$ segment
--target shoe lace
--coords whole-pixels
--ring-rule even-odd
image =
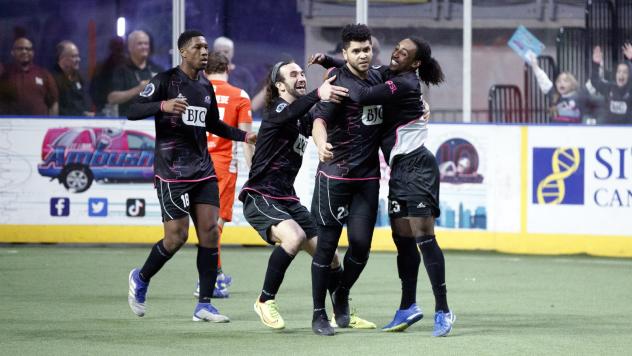
[[[278,304],[275,303],[277,302],[273,302],[271,303],[270,304],[270,315],[274,318],[276,319],[280,316]]]
[[[446,315],[442,312],[437,312],[435,315],[434,320],[435,318],[435,325],[439,324],[438,325],[443,328],[447,326],[447,320]]]
[[[207,308],[206,309],[212,313],[215,314],[219,314],[219,312],[213,305],[209,303]]]

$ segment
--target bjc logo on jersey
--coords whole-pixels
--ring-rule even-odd
[[[372,106],[364,106],[361,119],[363,124],[368,126],[373,125],[382,124],[383,121],[382,116],[382,105],[374,105]]]
[[[186,111],[182,115],[182,121],[187,125],[192,126],[205,127],[205,120],[207,109],[203,107],[193,106],[188,106]]]
[[[131,198],[126,200],[126,215],[129,217],[141,217],[145,216],[145,200],[140,198]]]

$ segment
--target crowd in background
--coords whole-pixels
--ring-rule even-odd
[[[0,115],[47,116],[126,116],[131,99],[138,95],[153,76],[164,69],[150,60],[151,48],[150,36],[144,31],[134,30],[127,37],[127,41],[119,37],[112,39],[109,44],[110,55],[97,68],[89,83],[82,76],[79,69],[81,59],[80,50],[72,41],[64,40],[56,44],[56,62],[49,69],[34,63],[35,51],[32,41],[25,37],[15,38],[11,52],[12,62],[0,66]],[[559,73],[553,82],[538,65],[537,58],[533,57],[530,62],[540,90],[552,100],[548,115],[550,123],[577,124],[632,124],[632,85],[630,78],[632,63],[632,44],[627,43],[621,48],[627,60],[618,64],[614,74],[604,70],[602,49],[598,47],[593,48],[591,75],[587,83],[579,83],[573,73],[565,72]],[[218,37],[213,44],[213,49],[222,53],[231,61],[229,79],[230,83],[245,90],[251,96],[253,113],[263,107],[263,90],[248,69],[233,62],[235,44],[227,37]],[[339,44],[330,55],[339,55],[342,49]]]
[[[549,111],[550,122],[555,123],[575,124],[579,123],[592,124],[632,124],[632,84],[630,80],[630,75],[632,67],[632,43],[625,43],[622,49],[626,61],[618,63],[615,73],[607,73],[604,69],[604,62],[603,53],[601,47],[595,47],[592,52],[591,71],[590,79],[585,83],[579,83],[574,75],[569,72],[562,72],[558,74],[554,84],[544,71],[540,68],[536,57],[532,56],[529,63],[532,67],[535,76],[541,91],[546,95],[550,96],[552,104]]]
[[[28,37],[19,37],[15,39],[11,52],[12,62],[5,65],[0,64],[0,115],[43,116],[126,116],[132,99],[140,93],[152,77],[165,69],[150,60],[151,48],[150,36],[145,31],[135,30],[128,35],[126,41],[119,37],[112,39],[109,44],[110,54],[98,67],[90,83],[83,78],[79,70],[81,58],[79,49],[75,43],[64,39],[56,45],[56,63],[49,69],[34,63],[36,49]],[[257,88],[257,82],[247,69],[232,62],[234,51],[234,42],[227,37],[218,37],[213,44],[213,49],[224,54],[230,61],[230,83],[252,95]]]

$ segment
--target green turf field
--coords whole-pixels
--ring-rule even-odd
[[[584,257],[539,257],[453,252],[446,252],[449,303],[458,318],[452,333],[448,338],[431,338],[433,301],[423,266],[418,291],[418,301],[426,312],[427,317],[403,333],[394,334],[377,331],[342,330],[335,337],[316,337],[311,330],[311,286],[308,259],[303,253],[296,259],[287,274],[277,299],[288,328],[277,333],[261,325],[251,306],[260,289],[270,249],[264,248],[226,248],[223,252],[225,270],[234,277],[230,299],[215,301],[216,306],[233,320],[228,324],[197,323],[190,321],[195,302],[192,293],[196,281],[195,248],[188,247],[179,252],[153,280],[149,290],[147,315],[141,319],[133,315],[127,304],[127,278],[130,268],[141,265],[150,247],[77,247],[0,245],[0,355],[38,354],[142,354],[267,355],[300,354],[339,355],[390,355],[411,354],[496,355],[519,354],[593,355],[632,354],[632,261]],[[389,322],[399,302],[399,286],[393,253],[373,253],[366,269],[352,292],[353,304],[362,316],[382,326]]]

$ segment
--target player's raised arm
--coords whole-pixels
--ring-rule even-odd
[[[211,87],[210,97],[212,101],[209,109],[206,114],[205,125],[207,131],[220,137],[236,141],[240,141],[244,142],[252,140],[252,138],[247,140],[248,137],[254,135],[254,142],[256,142],[256,135],[252,134],[226,124],[219,117],[219,113],[214,92]]]
[[[316,53],[311,55],[308,61],[308,66],[314,64],[318,64],[327,69],[332,68],[338,68],[344,66],[346,62],[344,59],[336,58],[327,55],[322,53]]]
[[[162,78],[159,75],[154,77],[134,99],[128,111],[128,120],[139,120],[158,114],[164,107],[164,103],[160,98]],[[181,112],[185,112],[183,108]],[[184,103],[186,109],[186,102],[185,104]]]
[[[418,81],[413,83],[402,76],[396,76],[382,84],[369,87],[362,87],[352,93],[351,99],[362,105],[376,105],[389,103],[395,101],[404,95],[406,95],[408,91],[415,89],[414,85],[419,85]]]

